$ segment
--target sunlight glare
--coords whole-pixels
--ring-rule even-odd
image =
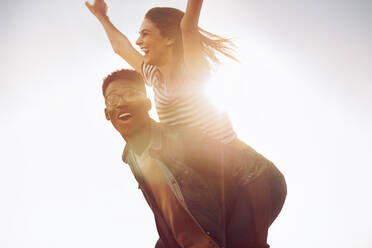
[[[207,98],[216,108],[218,112],[228,112],[238,106],[235,105],[240,103],[237,100],[242,93],[240,89],[240,83],[239,76],[236,72],[236,68],[230,67],[223,68],[225,69],[220,68],[217,72],[212,75],[210,80],[207,83],[205,89],[205,94]]]

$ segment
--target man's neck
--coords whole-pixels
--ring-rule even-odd
[[[143,151],[147,148],[150,143],[151,137],[151,119],[149,119],[149,121],[145,124],[143,128],[134,133],[130,136],[125,138],[126,142],[130,145],[131,149],[138,155],[142,154]]]

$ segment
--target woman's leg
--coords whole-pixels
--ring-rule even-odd
[[[286,186],[284,178],[280,172],[275,167],[268,168],[264,173],[254,180],[240,189],[231,212],[231,217],[228,223],[227,230],[227,247],[238,248],[266,248],[270,246],[267,243],[268,228],[278,215],[284,203],[286,195]]]
[[[165,246],[160,238],[159,238],[155,246],[155,248],[165,248]]]

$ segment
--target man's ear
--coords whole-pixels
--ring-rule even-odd
[[[104,110],[106,119],[109,120],[110,120],[110,117],[106,108]]]

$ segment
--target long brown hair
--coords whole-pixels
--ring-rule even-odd
[[[162,7],[156,7],[151,9],[146,13],[145,17],[154,23],[160,31],[160,34],[165,37],[174,38],[175,42],[173,53],[175,57],[176,63],[174,66],[176,70],[181,69],[183,62],[183,52],[182,35],[180,25],[184,12],[176,8]],[[216,54],[219,53],[233,60],[238,61],[233,54],[235,46],[230,39],[224,38],[199,28],[200,40],[202,44],[202,52],[200,58],[201,59],[206,61],[208,66],[206,69],[210,71],[211,67],[210,64],[215,65],[221,63]]]

